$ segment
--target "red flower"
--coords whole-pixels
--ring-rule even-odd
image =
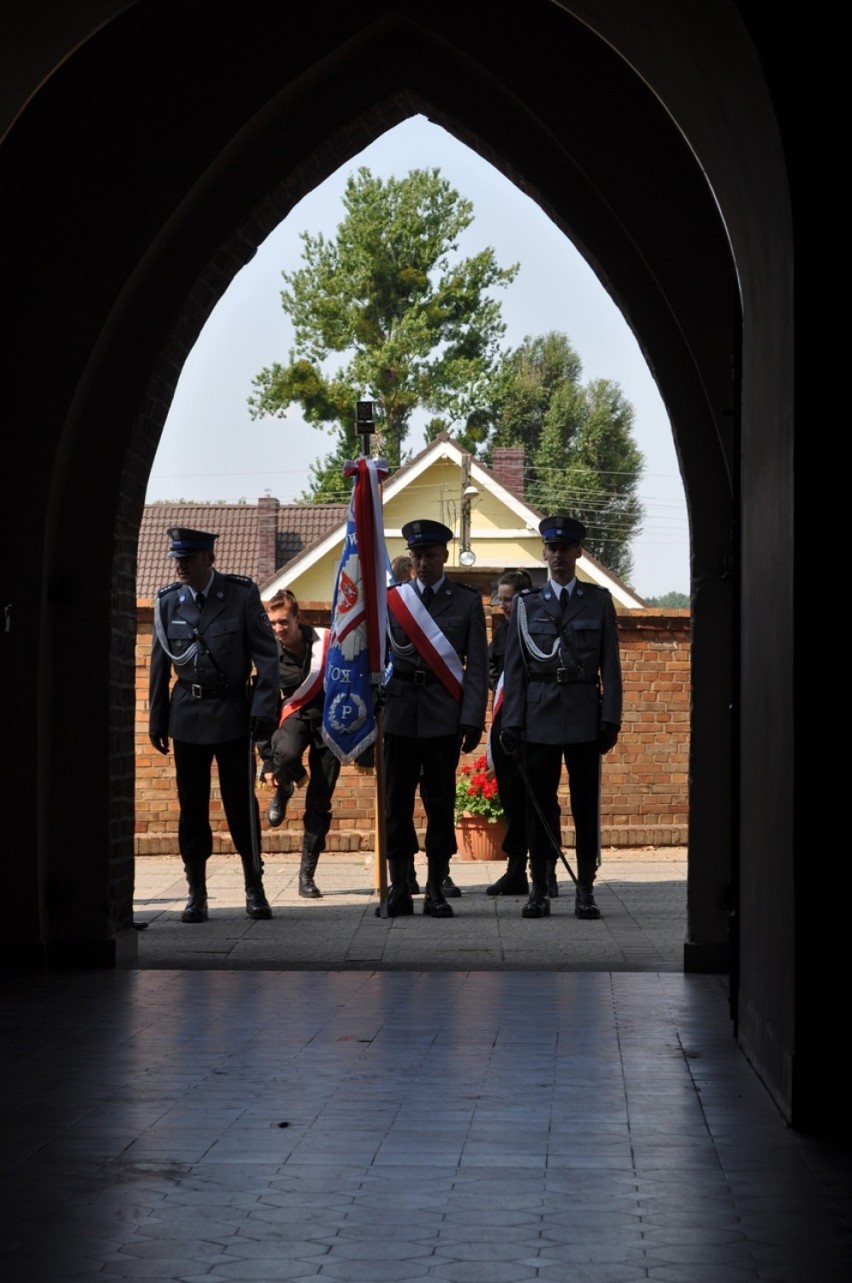
[[[457,821],[466,814],[485,818],[488,822],[495,822],[503,819],[503,809],[500,799],[496,778],[489,774],[487,757],[483,755],[474,760],[474,764],[460,767],[456,787],[456,802],[455,813]]]

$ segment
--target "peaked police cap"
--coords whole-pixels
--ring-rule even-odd
[[[215,541],[219,536],[217,534],[185,528],[175,527],[168,529],[167,533],[171,541],[170,549],[167,555],[171,558],[176,558],[200,551],[213,551]]]
[[[438,544],[447,545],[454,537],[452,531],[444,525],[436,521],[428,520],[414,520],[403,525],[401,532],[409,548],[415,548],[428,545]]]
[[[587,535],[587,530],[583,523],[564,513],[558,513],[543,519],[539,525],[539,529],[544,543],[574,543],[581,544]]]

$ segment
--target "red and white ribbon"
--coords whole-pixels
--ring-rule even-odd
[[[441,682],[456,701],[461,703],[464,671],[461,659],[437,623],[424,607],[414,583],[410,582],[389,591],[387,601],[388,610],[394,617],[429,668]]]
[[[316,628],[316,632],[321,645],[313,644],[309,672],[298,688],[284,701],[279,718],[279,728],[285,719],[301,709],[322,691],[330,636],[330,629]]]
[[[490,772],[494,772],[494,765],[492,749],[492,736],[493,726],[499,711],[502,705],[504,693],[503,688],[503,683],[504,675],[501,671],[497,685],[494,691],[492,707],[492,721],[488,733],[486,743],[486,759],[488,768]]]

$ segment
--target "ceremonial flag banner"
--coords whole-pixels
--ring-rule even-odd
[[[377,730],[374,700],[383,676],[387,618],[387,558],[379,483],[389,474],[385,462],[362,457],[344,467],[344,475],[355,477],[345,538],[334,591],[330,635],[325,674],[325,691],[322,734],[325,742],[344,765],[355,761],[375,742]]]

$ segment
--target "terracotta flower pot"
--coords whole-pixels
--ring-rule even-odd
[[[501,846],[506,836],[506,826],[502,820],[491,822],[479,816],[464,816],[456,822],[455,833],[461,860],[499,861],[506,858]]]

